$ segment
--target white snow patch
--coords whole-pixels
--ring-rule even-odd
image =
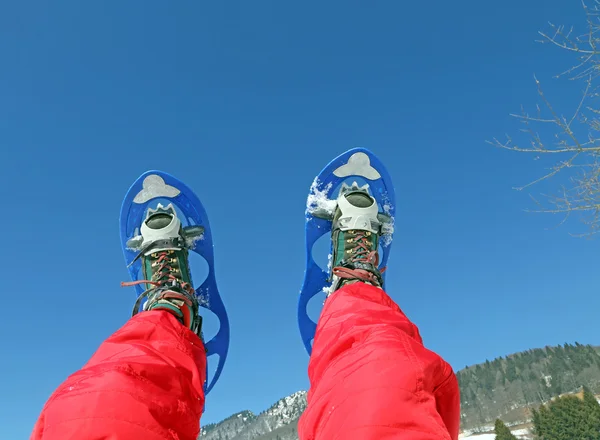
[[[194,249],[197,241],[199,241],[204,240],[205,236],[204,237],[204,233],[200,234],[202,235],[191,237],[185,237],[185,242],[186,248],[190,249]]]
[[[328,183],[323,190],[318,190],[319,184],[318,179],[315,179],[310,188],[309,195],[307,199],[307,213],[312,214],[318,211],[323,211],[333,216],[334,213],[337,206],[337,201],[328,198],[328,194],[332,187],[332,183]]]
[[[391,221],[383,223],[382,228],[382,234],[381,239],[383,246],[389,246],[392,242],[393,238],[395,218],[390,214],[391,210],[391,205],[387,203],[382,207],[385,214],[389,216]]]
[[[492,431],[494,430],[494,425],[485,425],[470,430],[466,430],[462,432],[461,436],[464,438],[471,436],[479,435],[483,432]]]
[[[483,433],[479,434],[471,431],[467,431],[459,435],[459,440],[495,440],[496,436],[493,430],[493,426],[488,426],[486,430],[490,429],[489,430],[493,432]],[[519,429],[511,431],[513,435],[520,439],[526,439],[530,438],[530,433],[529,429]]]
[[[198,302],[200,306],[203,306],[207,308],[210,308],[210,303],[209,299],[210,297],[209,292],[209,288],[205,288],[204,290],[200,290],[197,294]]]
[[[473,440],[495,440],[496,435],[493,433],[485,433],[487,434],[471,435],[466,436],[460,435],[459,436],[459,440],[468,439],[466,438]]]
[[[333,285],[331,284],[329,285],[325,285],[322,289],[327,298],[333,291]]]
[[[545,380],[546,387],[551,387],[552,377],[551,375],[545,375],[547,376],[543,376],[544,382]]]
[[[301,391],[293,394],[282,399],[276,403],[264,413],[271,418],[264,420],[270,430],[273,430],[288,424],[300,415],[304,409],[306,404],[305,391]]]

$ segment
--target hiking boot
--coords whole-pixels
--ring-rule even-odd
[[[367,187],[359,188],[355,183],[350,187],[344,185],[337,200],[337,207],[334,215],[332,227],[333,254],[330,278],[332,282],[331,293],[343,286],[355,282],[364,282],[381,288],[383,284],[382,273],[378,268],[379,258],[378,249],[381,224],[378,218],[378,208],[376,200],[369,193]]]
[[[156,210],[149,209],[147,216],[140,229],[140,235],[128,241],[128,247],[140,251],[131,264],[141,257],[142,261],[143,280],[121,284],[127,286],[138,284],[146,284],[146,290],[138,298],[134,306],[132,316],[138,313],[141,301],[147,297],[142,311],[163,310],[172,314],[185,326],[202,338],[201,331],[202,320],[198,313],[199,308],[197,296],[192,284],[188,258],[188,246],[189,240],[202,235],[203,228],[196,226],[183,228],[174,208],[170,203],[166,208],[159,204]]]

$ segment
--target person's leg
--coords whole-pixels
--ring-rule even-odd
[[[138,301],[148,298],[141,313],[137,313],[123,327],[104,342],[86,365],[60,385],[47,402],[36,424],[31,438],[35,440],[62,440],[77,439],[98,440],[117,439],[196,440],[204,404],[203,388],[206,377],[206,353],[201,337],[201,319],[198,313],[198,301],[191,285],[187,251],[183,245],[181,225],[173,209],[159,210],[150,213],[141,228],[140,254],[145,280],[141,281],[148,288]]]
[[[148,311],[136,315],[102,344],[86,365],[58,387],[46,404],[35,426],[32,436],[34,440],[117,439],[195,440],[199,433],[199,423],[204,403],[203,385],[205,380],[206,357],[202,342],[198,336],[185,327],[170,313],[163,311]]]
[[[332,229],[333,251],[332,292],[326,301],[317,326],[309,368],[310,390],[308,394],[308,406],[299,423],[300,440],[378,440],[389,439],[424,440],[457,439],[460,419],[460,400],[457,379],[451,367],[438,355],[424,348],[417,328],[382,289],[383,281],[378,266],[378,234],[380,230],[376,202],[367,192],[359,190],[340,195]]]
[[[301,440],[357,440],[410,439],[429,440],[458,439],[460,401],[458,383],[451,367],[436,354],[424,348],[418,330],[382,289],[362,283],[354,283],[341,288],[328,298],[319,321],[309,365],[310,390],[308,396],[308,406],[300,421],[299,430]]]

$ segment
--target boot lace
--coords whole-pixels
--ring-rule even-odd
[[[332,269],[332,274],[343,279],[357,279],[377,285],[381,284],[380,278],[374,273],[372,269],[378,270],[379,258],[377,251],[371,249],[372,243],[368,238],[373,235],[369,231],[355,230],[350,232],[355,236],[346,240],[355,243],[355,246],[349,250],[350,257],[341,261],[342,266],[337,266]],[[385,267],[379,270],[379,274],[383,273],[386,269]]]
[[[151,267],[154,269],[150,280],[139,280],[127,282],[121,282],[121,287],[126,287],[144,284],[154,286],[141,293],[136,300],[133,309],[134,314],[138,310],[142,300],[158,290],[165,291],[170,288],[176,288],[185,292],[193,298],[195,294],[194,288],[188,283],[183,281],[181,278],[174,275],[175,273],[180,272],[180,269],[172,266],[177,260],[169,255],[175,253],[171,250],[164,250],[156,253],[152,256],[156,255],[156,260],[152,262]]]

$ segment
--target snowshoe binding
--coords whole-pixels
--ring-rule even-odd
[[[137,299],[133,309],[132,316],[139,313],[142,300],[147,298],[142,310],[165,310],[175,315],[180,322],[203,339],[201,331],[202,318],[198,313],[198,299],[192,285],[191,273],[189,268],[187,243],[203,234],[203,228],[196,226],[183,228],[174,208],[171,204],[165,208],[159,203],[155,210],[149,209],[147,216],[141,227],[141,234],[127,241],[128,247],[139,252],[130,265],[141,258],[144,279],[121,284],[125,286],[145,284],[147,289]]]

